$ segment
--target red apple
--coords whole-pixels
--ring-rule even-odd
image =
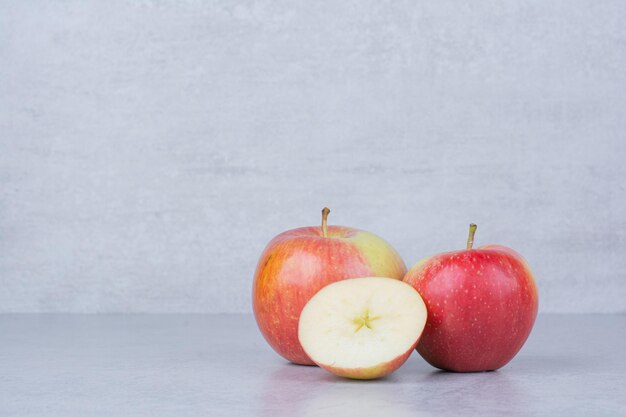
[[[417,348],[424,359],[437,368],[459,372],[471,372],[495,370],[507,364],[521,348],[529,336],[536,317],[538,306],[537,288],[531,270],[521,255],[511,249],[496,245],[483,246],[477,249],[472,248],[476,225],[472,224],[466,250],[444,253],[422,260],[409,271],[404,279],[420,293],[426,304],[428,313],[427,323]]]
[[[259,329],[272,348],[286,359],[297,364],[310,365],[315,364],[304,351],[298,339],[298,323],[301,311],[310,298],[324,286],[343,279],[372,276],[383,276],[401,280],[406,272],[406,267],[400,256],[389,244],[379,237],[371,233],[343,226],[327,226],[327,216],[330,211],[325,207],[322,213],[322,226],[297,228],[280,234],[271,240],[260,257],[256,270],[253,287],[253,310]]]

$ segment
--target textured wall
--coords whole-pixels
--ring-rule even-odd
[[[319,224],[319,210],[325,205],[332,207],[331,223],[355,226],[378,233],[394,244],[410,265],[427,254],[464,247],[468,222],[478,222],[477,244],[500,243],[520,250],[536,270],[543,312],[626,312],[626,8],[623,1],[456,1],[428,2],[330,1],[326,2],[80,1],[46,2],[0,0],[0,312],[250,312],[251,279],[258,256],[271,236],[291,227]]]

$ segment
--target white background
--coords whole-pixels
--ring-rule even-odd
[[[274,235],[289,228],[319,224],[319,210],[326,204],[333,210],[329,222],[371,230],[393,243],[409,266],[428,254],[464,247],[468,222],[479,223],[476,244],[501,243],[522,252],[536,272],[542,312],[626,312],[626,8],[622,1],[399,2],[359,1],[296,2],[112,1],[25,2],[0,0],[0,312],[249,312],[252,275],[261,250]]]

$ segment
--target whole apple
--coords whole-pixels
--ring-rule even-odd
[[[406,272],[406,267],[400,256],[389,244],[379,237],[371,233],[348,227],[327,225],[328,208],[323,208],[322,213],[322,227],[304,227],[283,232],[271,240],[260,257],[255,274],[253,286],[253,310],[259,328],[265,338],[274,350],[286,359],[294,363],[306,365],[315,365],[305,353],[298,339],[298,322],[303,307],[315,293],[328,284],[344,279],[373,276],[383,276],[401,280]]]
[[[422,357],[433,366],[445,370],[460,372],[471,372],[495,370],[507,364],[519,351],[529,336],[538,311],[538,294],[533,274],[522,256],[510,248],[494,245],[472,249],[476,226],[472,223],[466,250],[438,254],[417,263],[403,279],[420,293],[426,304],[428,312],[427,323],[417,348]]]

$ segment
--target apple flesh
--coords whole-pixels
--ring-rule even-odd
[[[415,348],[426,322],[427,311],[421,296],[410,286],[395,279],[380,277],[366,277],[337,282],[324,287],[305,306],[300,317],[299,328],[299,340],[308,356],[319,366],[338,376],[356,379],[373,379],[382,377],[393,372],[405,362]]]
[[[280,234],[270,241],[260,258],[255,274],[253,286],[253,310],[259,329],[272,348],[286,359],[294,363],[306,365],[314,365],[313,361],[307,356],[298,340],[298,321],[303,307],[315,293],[328,284],[345,279],[367,276],[384,276],[401,280],[406,272],[406,267],[400,256],[389,244],[379,237],[371,233],[352,228],[340,226],[327,226],[326,220],[329,210],[323,210],[322,227],[306,227],[290,230]]]
[[[507,364],[519,351],[529,336],[535,320],[538,308],[538,294],[533,274],[522,256],[510,248],[494,245],[472,249],[475,225],[471,225],[468,249],[435,255],[416,264],[407,274],[404,281],[414,287],[422,296],[428,309],[428,320],[417,350],[425,360],[435,367],[456,372],[471,372],[495,370]]]

